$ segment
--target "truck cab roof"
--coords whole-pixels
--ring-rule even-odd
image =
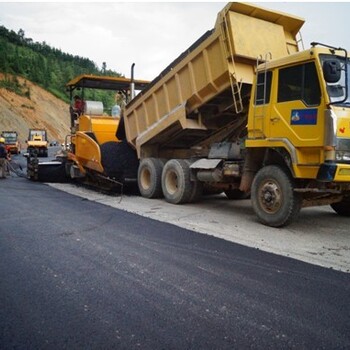
[[[321,54],[326,54],[330,55],[330,54],[342,57],[344,57],[344,51],[338,50],[334,50],[330,48],[324,47],[310,47],[312,48],[299,52],[295,53],[285,57],[277,59],[273,59],[265,63],[260,64],[258,68],[259,71],[267,69],[267,70],[281,67],[295,63],[299,63],[305,61],[310,60],[317,56]],[[348,54],[348,59],[350,56]]]

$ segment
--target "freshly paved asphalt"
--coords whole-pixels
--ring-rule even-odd
[[[73,196],[40,183],[34,183],[22,178],[14,177],[0,181],[0,349],[158,349],[350,349],[350,274],[330,270],[242,246],[142,217]]]

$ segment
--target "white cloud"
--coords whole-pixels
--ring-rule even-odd
[[[172,61],[208,30],[213,28],[216,20],[217,14],[226,4],[221,2],[200,2],[150,3],[142,2],[132,3],[108,2],[98,3],[94,2],[28,3],[0,3],[0,24],[17,32],[21,27],[29,38],[40,42],[44,41],[50,45],[71,54],[89,58],[101,68],[102,62],[106,62],[108,67],[129,77],[131,64],[136,63],[135,69],[136,79],[153,79]],[[305,48],[312,40],[345,47],[350,49],[349,25],[347,16],[350,12],[350,3],[316,3],[274,2],[272,3],[258,3],[261,6],[289,13],[305,18],[306,22],[302,30]]]

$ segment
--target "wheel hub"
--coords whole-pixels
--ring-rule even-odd
[[[149,170],[147,169],[143,169],[141,173],[140,180],[141,184],[144,189],[149,189],[151,185],[151,174]]]
[[[269,181],[264,184],[261,189],[260,194],[260,201],[265,211],[271,213],[278,211],[282,204],[282,195],[279,186],[275,183],[271,181]]]
[[[173,195],[177,191],[178,187],[178,179],[177,174],[173,171],[169,171],[166,178],[166,185],[169,193]]]

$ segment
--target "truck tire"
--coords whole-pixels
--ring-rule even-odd
[[[253,209],[259,220],[262,224],[273,227],[281,227],[289,224],[296,216],[300,210],[302,202],[302,196],[294,191],[294,182],[292,176],[279,166],[270,165],[262,168],[256,175],[252,184],[251,198]]]
[[[193,193],[193,188],[190,179],[190,169],[188,164],[185,160],[177,159],[172,159],[167,162],[164,167],[162,173],[162,188],[164,196],[167,202],[174,204],[188,203]]]
[[[128,180],[133,179],[136,183],[137,175],[137,171],[139,163],[136,152],[126,141],[118,142],[110,141],[105,143],[100,146],[101,156],[101,162],[106,176],[114,179],[124,184],[128,178]]]
[[[349,217],[350,215],[350,197],[345,197],[342,201],[335,203],[333,203],[330,205],[331,207],[338,215],[343,216]]]
[[[159,198],[163,197],[162,185],[161,180],[162,176],[162,172],[164,165],[165,161],[161,159],[155,158],[146,158],[141,160],[138,170],[138,184],[139,190],[142,196],[150,199],[155,198]]]

